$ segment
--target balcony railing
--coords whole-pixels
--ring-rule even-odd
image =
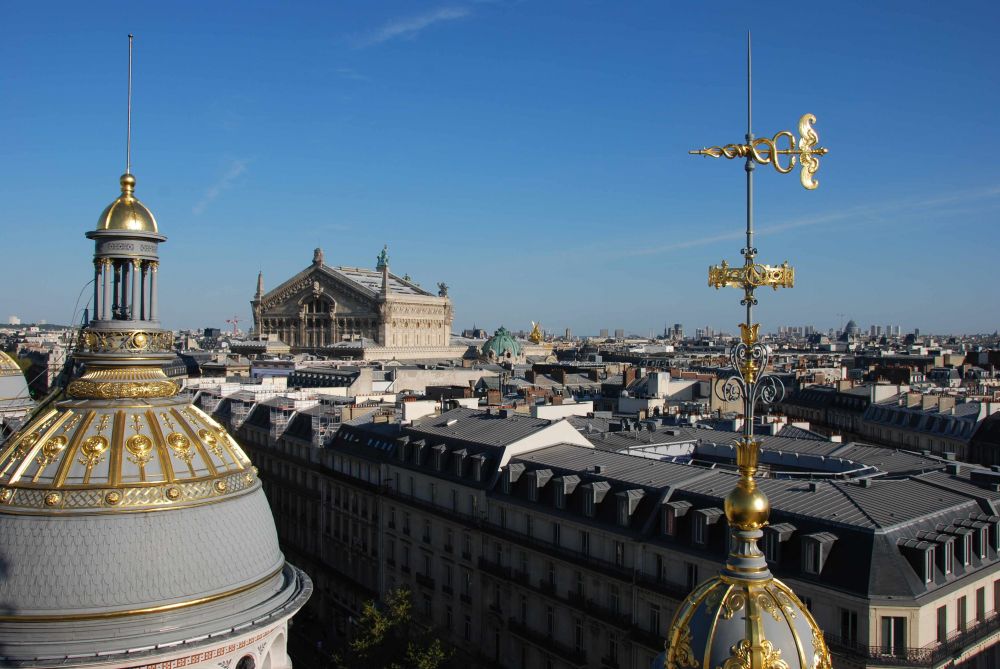
[[[571,647],[557,641],[551,636],[532,629],[514,618],[510,618],[507,623],[511,633],[524,639],[546,652],[555,654],[565,661],[576,667],[587,667],[587,653]]]
[[[506,579],[510,579],[511,575],[511,570],[510,568],[489,560],[481,556],[478,561],[479,568],[483,571],[499,578]]]
[[[832,653],[860,659],[868,664],[899,666],[933,666],[950,658],[956,657],[975,644],[992,635],[1000,633],[1000,614],[995,613],[974,626],[954,633],[943,642],[923,647],[899,647],[891,649],[880,646],[869,646],[828,634],[824,636]]]
[[[594,599],[589,599],[576,592],[570,592],[567,598],[570,603],[587,615],[600,621],[622,630],[628,629],[631,623],[628,616],[596,603]]]

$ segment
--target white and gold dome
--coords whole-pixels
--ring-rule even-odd
[[[79,335],[62,390],[35,411],[0,448],[0,655],[2,666],[83,667],[189,666],[194,667],[243,666],[291,667],[285,649],[288,621],[308,599],[312,586],[306,574],[285,562],[257,470],[225,428],[198,408],[162,370],[174,356],[172,333],[160,327],[156,306],[160,235],[153,214],[134,198],[135,179],[128,173],[121,178],[122,196],[108,207],[88,237],[95,241],[93,319]]]

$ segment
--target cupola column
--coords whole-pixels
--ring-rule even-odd
[[[100,261],[102,266],[103,296],[101,307],[101,320],[110,320],[110,315],[109,311],[111,307],[111,259],[104,258]]]
[[[120,263],[112,261],[113,271],[113,293],[112,314],[112,318],[118,319],[121,305],[120,296],[121,274]]]
[[[157,320],[156,298],[157,294],[157,283],[158,263],[154,261],[150,263],[150,295],[149,302],[150,308],[149,320]]]
[[[140,303],[140,320],[148,320],[148,297],[149,265],[149,261],[143,261],[141,267],[141,277],[140,284],[141,288]]]
[[[131,265],[132,282],[131,305],[131,310],[130,314],[132,320],[141,320],[140,304],[141,300],[140,295],[140,274],[141,260],[137,259],[133,259]]]
[[[98,320],[102,318],[101,305],[101,299],[102,263],[101,259],[95,258],[94,263],[93,298],[92,313],[92,320]]]

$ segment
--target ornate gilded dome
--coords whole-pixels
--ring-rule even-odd
[[[822,632],[807,609],[789,587],[773,577],[757,544],[768,521],[770,506],[767,498],[754,479],[759,457],[759,443],[746,434],[736,444],[739,473],[738,484],[725,500],[725,512],[732,534],[732,548],[721,573],[698,586],[685,600],[677,612],[669,629],[663,666],[667,669],[694,669],[701,667],[728,669],[831,669],[831,659]]]
[[[728,669],[830,669],[830,657],[821,632],[808,611],[792,591],[775,578],[758,581],[741,580],[720,575],[701,584],[685,601],[676,616],[668,634],[665,666],[672,669],[694,668],[705,666]]]
[[[100,216],[96,230],[125,230],[129,231],[158,232],[156,220],[150,210],[133,195],[136,181],[132,174],[126,173],[120,177],[122,194],[106,207]]]

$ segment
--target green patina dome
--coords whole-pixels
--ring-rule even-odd
[[[521,347],[511,334],[505,327],[501,326],[483,345],[481,350],[485,357],[494,358],[519,357],[521,353]]]

